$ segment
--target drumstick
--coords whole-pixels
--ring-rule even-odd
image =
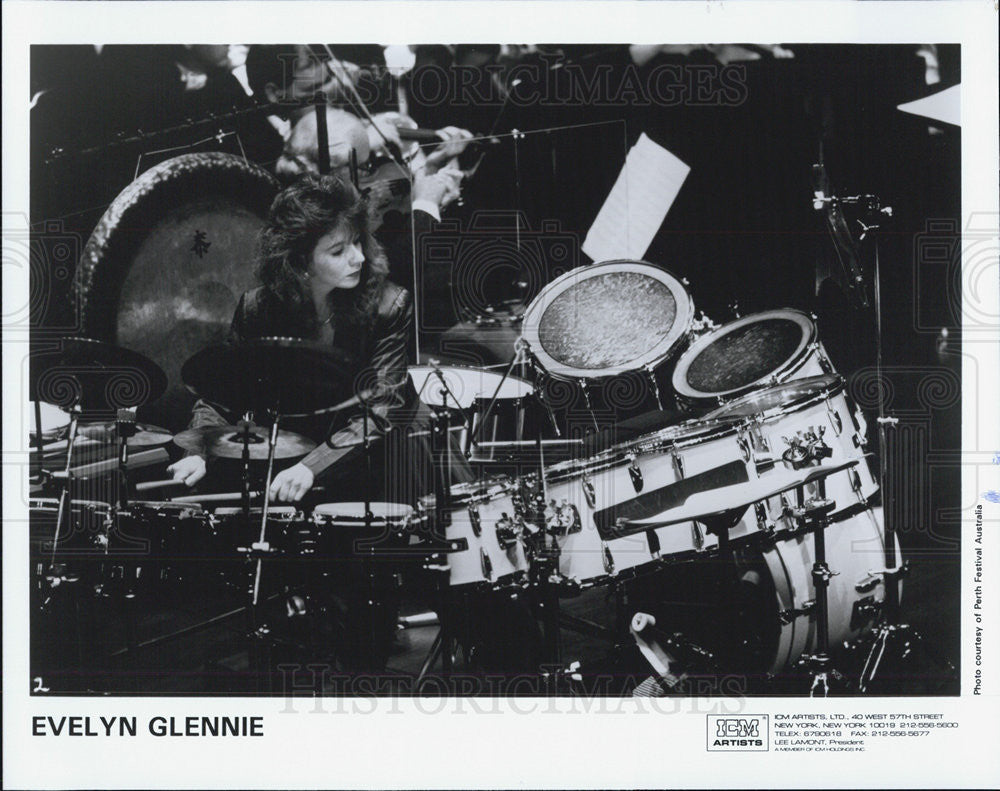
[[[182,481],[171,479],[165,479],[163,480],[159,480],[137,483],[134,488],[136,492],[140,492],[158,488],[165,488],[171,486],[182,486],[186,484]]]
[[[226,493],[191,495],[171,498],[171,502],[188,503],[223,502],[237,500],[242,497],[242,493],[238,492],[230,492]],[[258,491],[254,492],[250,492],[250,498],[253,499],[261,496],[263,492]]]

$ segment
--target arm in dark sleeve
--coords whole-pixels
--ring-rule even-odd
[[[223,408],[200,397],[193,406],[191,419],[187,428],[199,428],[204,426],[229,425],[234,423],[233,415]],[[227,342],[235,344],[242,342],[245,338],[245,327],[246,323],[245,308],[245,294],[240,300],[234,313],[227,339]],[[199,455],[204,456],[205,452],[189,451],[185,455]]]
[[[377,336],[373,353],[366,375],[361,378],[361,388],[375,390],[369,401],[373,415],[369,417],[369,435],[374,438],[382,435],[393,426],[394,413],[404,406],[407,381],[407,349],[412,328],[413,310],[409,292],[401,290],[387,316],[379,319],[375,332]],[[360,412],[352,416],[347,425],[307,455],[301,462],[316,474],[326,469],[364,441],[364,415]]]

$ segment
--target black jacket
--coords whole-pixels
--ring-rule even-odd
[[[346,329],[338,326],[334,333],[333,348],[347,363],[352,382],[363,382],[364,389],[374,387],[375,393],[369,400],[375,418],[369,422],[369,434],[376,436],[384,434],[389,428],[408,424],[419,411],[419,401],[407,372],[407,350],[412,332],[413,310],[409,292],[390,281],[386,281],[374,322],[365,327],[350,326]],[[347,413],[331,425],[329,418],[284,420],[281,427],[305,434],[321,444],[301,460],[315,474],[322,472],[363,441],[363,412],[359,409],[355,414]],[[265,288],[256,288],[241,296],[231,326],[231,339],[236,342],[262,337],[295,335],[291,331],[292,321],[278,301]],[[226,424],[228,419],[215,407],[200,399],[194,407],[191,427]]]

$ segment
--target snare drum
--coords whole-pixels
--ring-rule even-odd
[[[652,570],[665,563],[689,559],[718,545],[717,539],[695,521],[631,532],[623,523],[629,519],[647,518],[675,506],[694,493],[742,482],[755,475],[741,421],[725,420],[686,421],[610,449],[594,457],[557,464],[546,471],[550,506],[560,520],[571,525],[560,540],[560,571],[578,587],[588,587]],[[730,535],[738,538],[758,529],[752,512],[730,531]]]
[[[217,557],[222,559],[243,557],[259,542],[262,516],[262,507],[250,508],[250,520],[248,525],[244,517],[244,509],[240,507],[217,507],[212,514],[213,531]],[[296,532],[302,517],[298,509],[292,506],[270,506],[267,511],[267,525],[264,539],[272,552],[287,553],[293,550],[297,542]]]
[[[517,518],[518,485],[507,479],[495,479],[458,484],[451,487],[450,523],[443,532],[448,542],[461,542],[467,548],[447,554],[451,586],[499,589],[521,586],[526,583],[529,564],[525,549],[522,530]],[[420,500],[421,510],[430,513],[435,510],[435,497],[429,496]]]
[[[703,335],[680,356],[672,377],[672,385],[682,404],[697,407],[716,406],[755,390],[789,380],[834,373],[834,369],[818,337],[815,321],[807,314],[792,309],[780,309],[745,316]]]
[[[362,554],[372,557],[378,554],[380,549],[391,551],[399,547],[401,538],[408,537],[416,519],[414,509],[408,505],[385,502],[370,502],[369,506],[373,517],[370,525],[365,522],[365,502],[344,502],[319,504],[313,510],[311,520],[304,522],[296,532],[296,552],[303,557],[335,558],[346,553],[350,556]]]
[[[446,407],[456,412],[456,424],[467,415],[472,419],[472,437],[475,442],[491,442],[520,440],[524,438],[525,424],[525,398],[533,392],[533,387],[528,381],[512,376],[504,377],[499,373],[482,369],[455,366],[439,367],[443,383],[432,366],[413,366],[407,369],[423,403],[436,407]],[[486,450],[481,457],[474,457],[474,460],[493,460],[494,454]],[[463,430],[460,442],[464,448],[468,438]]]
[[[765,458],[776,460],[777,466],[782,466],[781,455],[788,447],[783,438],[792,439],[799,432],[812,431],[818,435],[822,431],[822,439],[832,452],[830,461],[834,463],[860,458],[860,463],[849,469],[825,478],[825,496],[836,501],[836,512],[867,502],[880,490],[864,455],[867,427],[861,411],[853,406],[845,390],[844,379],[835,375],[824,375],[785,383],[740,398],[711,413],[709,419],[748,419],[748,434],[751,440],[753,453],[758,460]],[[818,497],[818,483],[806,486],[809,495]]]

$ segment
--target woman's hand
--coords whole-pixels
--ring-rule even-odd
[[[174,481],[181,482],[189,487],[193,486],[205,476],[206,472],[206,462],[201,456],[193,455],[184,458],[167,467],[167,472],[171,473]]]
[[[270,499],[285,502],[299,502],[314,484],[314,473],[304,464],[299,463],[282,471],[275,476],[270,487]]]

